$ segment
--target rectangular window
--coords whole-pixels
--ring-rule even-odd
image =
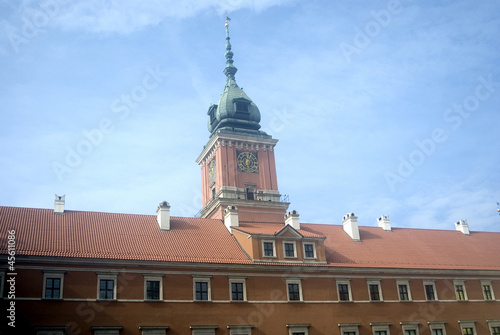
[[[114,299],[114,294],[115,280],[113,279],[100,279],[99,288],[99,299]]]
[[[231,294],[232,300],[241,301],[245,300],[244,299],[244,290],[243,283],[239,282],[235,282],[231,283]]]
[[[463,335],[474,335],[474,329],[471,327],[465,327],[461,329],[463,330],[462,331]]]
[[[387,331],[383,330],[381,331],[376,331],[375,330],[374,335],[387,335]]]
[[[264,256],[269,257],[273,257],[275,256],[274,247],[274,242],[263,242],[263,246]]]
[[[289,300],[292,301],[300,301],[300,297],[299,284],[295,283],[290,283],[288,284],[288,288]]]
[[[436,300],[434,290],[434,285],[432,284],[426,284],[425,287],[426,299],[430,301]]]
[[[483,284],[482,286],[484,298],[486,300],[493,300],[493,296],[491,286],[490,284]]]
[[[345,283],[340,283],[342,284],[338,284],[338,288],[339,300],[342,301],[350,301],[349,286],[349,284]]]
[[[48,277],[46,278],[45,289],[45,295],[44,297],[48,299],[58,299],[60,298],[61,284],[61,278],[52,278]]]
[[[443,330],[441,329],[433,329],[432,331],[432,335],[444,335],[443,332]]]
[[[466,300],[465,296],[464,287],[463,285],[455,285],[456,296],[457,300]]]
[[[312,243],[305,243],[303,244],[304,248],[304,257],[307,258],[315,258],[315,251],[314,244]]]
[[[350,331],[346,331],[342,333],[344,334],[342,335],[356,335],[356,332]]]
[[[417,335],[416,330],[412,329],[408,330],[405,330],[405,335]]]
[[[146,299],[151,300],[160,300],[160,281],[158,280],[146,280]]]
[[[195,296],[195,300],[201,301],[205,301],[208,300],[208,282],[195,282],[195,291],[196,295]]]
[[[379,301],[380,299],[379,285],[377,284],[370,284],[369,286],[370,296],[370,300],[375,301]]]
[[[500,326],[496,327],[495,325],[495,327],[491,327],[491,334],[494,335],[500,335]]]
[[[401,301],[406,301],[410,300],[409,298],[408,289],[408,285],[404,284],[400,284],[398,285],[399,297]]]
[[[295,252],[295,244],[293,243],[284,243],[285,255],[285,257],[296,257]]]

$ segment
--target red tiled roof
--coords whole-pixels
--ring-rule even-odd
[[[468,236],[459,231],[399,228],[393,228],[389,232],[377,227],[359,227],[361,242],[355,242],[343,230],[343,225],[307,224],[301,224],[301,230],[325,236],[326,259],[330,265],[364,267],[405,268],[454,269],[471,269],[500,270],[500,233],[484,232],[472,232]]]
[[[159,261],[252,264],[221,220],[196,218],[171,217],[171,231],[160,231],[154,215],[142,215],[73,211],[66,211],[64,215],[55,215],[53,210],[9,207],[0,207],[0,254],[6,254],[8,230],[14,229],[16,233],[16,254],[25,255]],[[343,230],[342,225],[307,224],[302,222],[299,233],[306,237],[326,237],[324,241],[328,266],[357,267],[453,269],[500,270],[500,233],[482,232],[473,232],[468,236],[458,231],[431,230],[400,228],[393,228],[392,232],[387,232],[378,227],[359,227],[361,242],[354,242]],[[242,222],[238,229],[253,234],[275,235],[284,228],[284,224]]]
[[[230,234],[221,220],[194,218],[171,217],[171,231],[161,231],[156,221],[157,216],[74,211],[65,211],[64,215],[56,215],[53,210],[9,207],[0,207],[0,253],[6,253],[8,230],[15,229],[16,243],[16,254],[21,255],[29,255],[71,257],[138,260],[220,263],[246,263],[250,262],[235,240]]]

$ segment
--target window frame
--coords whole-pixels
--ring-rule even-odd
[[[238,302],[247,301],[246,282],[246,277],[244,278],[239,277],[237,278],[229,278],[229,293],[230,301],[233,302]],[[232,285],[233,283],[238,284],[238,283],[242,284],[243,292],[243,299],[241,300],[237,300],[233,299],[233,294]]]
[[[483,295],[485,301],[495,301],[495,295],[493,289],[493,287],[490,280],[481,280],[481,288]],[[491,299],[487,299],[487,297],[485,293],[484,286],[489,286],[489,291],[491,295]]]
[[[215,332],[217,328],[218,330],[218,326],[190,326],[190,327],[192,334],[193,335],[202,335],[211,334],[215,335]]]
[[[369,324],[372,326],[372,333],[373,335],[377,335],[376,332],[383,331],[387,332],[386,333],[386,335],[390,335],[390,327],[391,323],[387,322],[374,322]]]
[[[406,335],[406,331],[415,331],[415,335],[419,335],[419,322],[400,322],[402,329],[403,334]]]
[[[286,326],[288,329],[288,334],[290,335],[294,335],[303,333],[304,335],[308,335],[308,329],[310,326],[310,324],[287,324]]]
[[[349,324],[338,324],[339,328],[340,326],[340,331],[342,335],[346,334],[345,333],[353,332],[356,334],[354,335],[359,335],[359,326],[362,324],[355,323],[351,323]]]
[[[275,258],[277,257],[276,250],[276,244],[274,240],[262,240],[262,256],[268,258]],[[272,243],[273,255],[269,256],[270,255],[266,255],[265,250],[265,243]]]
[[[252,329],[256,326],[252,325],[228,325],[227,327],[229,330],[229,335],[251,335],[252,333]]]
[[[336,282],[337,289],[337,293],[338,301],[341,302],[352,302],[353,300],[350,283],[350,280],[348,279],[337,279]],[[347,285],[348,300],[343,300],[339,299],[341,298],[339,287],[339,285]]]
[[[303,255],[304,259],[317,259],[316,246],[317,245],[313,242],[304,242],[302,243]],[[306,253],[306,245],[312,245],[313,257],[308,257]]]
[[[460,320],[458,321],[460,326],[461,334],[464,334],[464,329],[472,329],[472,334],[470,335],[477,335],[477,332],[475,326],[475,321],[471,320]]]
[[[44,272],[43,283],[43,288],[42,295],[43,299],[53,300],[62,299],[63,299],[64,276],[64,273],[58,272]],[[47,284],[47,280],[50,279],[58,279],[60,280],[59,295],[58,297],[48,297],[46,296]]]
[[[371,280],[367,280],[368,294],[369,294],[370,302],[376,302],[383,301],[383,297],[382,292],[380,281],[379,279],[369,279]],[[377,286],[377,289],[378,299],[373,299],[372,290],[372,286]]]
[[[211,276],[193,276],[193,301],[196,302],[201,302],[212,301],[211,292]],[[196,298],[197,296],[196,283],[199,283],[197,282],[203,283],[207,283],[207,299],[205,300]]]
[[[409,280],[397,280],[396,283],[399,301],[404,302],[408,301],[412,301],[411,291],[410,287]],[[400,285],[401,286],[406,286],[407,293],[406,291],[406,293],[408,297],[408,299],[406,300],[401,299]]]
[[[453,280],[454,289],[457,302],[458,301],[467,301],[468,299],[465,283],[465,281],[463,280]],[[461,292],[457,289],[461,286],[462,290]],[[464,294],[463,295],[463,297],[460,296],[460,293]]]
[[[163,275],[144,275],[144,300],[149,302],[150,301],[163,301]],[[157,299],[151,299],[147,297],[147,282],[150,281],[158,281],[159,283],[159,290],[158,295],[159,293],[159,298]]]
[[[297,253],[296,242],[294,241],[283,241],[283,252],[284,258],[297,258]],[[293,256],[287,256],[286,251],[286,246],[287,244],[292,245],[293,249]]]
[[[495,319],[497,320],[485,320],[487,321],[489,330],[491,335],[498,335],[495,333],[493,333],[493,328],[499,328],[499,332],[500,330],[500,319]],[[499,335],[500,333],[500,332],[498,333]]]
[[[424,280],[423,282],[425,298],[426,298],[426,301],[437,301],[439,300],[437,294],[437,292],[435,286],[435,281],[433,280]],[[427,286],[431,286],[433,291],[433,295],[434,299],[429,299],[427,292]]]
[[[117,300],[117,278],[118,274],[113,274],[107,273],[105,274],[98,274],[97,283],[97,300],[104,300],[108,301],[113,300]],[[111,299],[107,298],[100,298],[100,291],[101,293],[100,286],[101,280],[113,280],[113,296]]]
[[[430,331],[431,335],[433,335],[434,330],[442,330],[442,335],[446,335],[446,326],[445,328],[446,321],[428,321],[427,323],[429,326]]]
[[[287,299],[290,302],[301,302],[303,301],[303,297],[301,283],[301,279],[286,279]],[[290,292],[289,285],[297,285],[298,290],[299,298],[298,300],[294,299],[290,299]]]

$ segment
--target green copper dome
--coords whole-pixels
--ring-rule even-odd
[[[254,135],[267,137],[268,136],[265,132],[259,131],[260,127],[260,111],[256,105],[236,83],[235,76],[237,69],[233,64],[233,54],[231,47],[227,20],[226,23],[226,50],[225,54],[226,62],[226,66],[223,71],[227,78],[224,89],[217,104],[210,106],[207,114],[209,115],[208,128],[212,135],[216,133],[230,133]]]

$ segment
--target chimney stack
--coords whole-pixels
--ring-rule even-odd
[[[377,223],[378,221],[378,226],[382,228],[386,231],[392,231],[390,221],[389,216],[382,215],[382,216],[378,218]]]
[[[470,233],[468,225],[467,220],[461,220],[457,222],[456,223],[456,230],[461,232],[466,235],[470,235]]]
[[[58,196],[56,193],[55,197],[54,210],[54,214],[62,215],[64,214],[65,200],[65,195],[61,196]]]
[[[287,213],[284,218],[285,218],[285,225],[289,225],[293,227],[294,229],[299,230],[300,230],[300,227],[299,214],[296,210],[292,210]]]
[[[164,201],[159,203],[157,210],[157,221],[159,226],[161,230],[170,230],[170,206],[168,202]]]
[[[360,241],[359,228],[358,229],[357,216],[353,213],[349,213],[343,216],[343,228],[346,233],[355,241]]]
[[[231,232],[231,227],[238,227],[239,225],[238,212],[238,208],[233,205],[229,205],[224,211],[224,223],[227,229]]]

